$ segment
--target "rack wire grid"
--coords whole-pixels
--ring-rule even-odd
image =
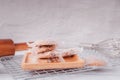
[[[0,61],[6,69],[11,76],[12,74],[12,77],[16,80],[40,80],[38,79],[42,80],[46,80],[46,78],[49,79],[46,77],[51,77],[51,79],[49,80],[53,80],[54,77],[52,76],[59,76],[63,74],[65,76],[67,76],[74,73],[75,74],[81,73],[82,72],[94,70],[99,68],[98,67],[94,67],[86,66],[82,68],[67,69],[58,69],[46,70],[42,70],[28,71],[24,71],[21,67],[21,63],[23,55],[17,55],[15,56],[8,56],[2,57],[1,56]],[[96,52],[90,52],[89,50],[89,54],[94,53],[98,55]],[[59,80],[58,78],[57,80]],[[88,51],[87,52],[88,54]]]

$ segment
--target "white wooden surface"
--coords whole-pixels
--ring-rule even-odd
[[[28,41],[34,41],[34,40],[50,38],[55,39],[62,41],[69,42],[73,42],[77,43],[82,42],[90,42],[95,43],[108,38],[119,38],[120,34],[120,26],[119,28],[120,22],[120,1],[118,0],[0,0],[0,38],[10,38],[14,40],[15,42]],[[120,78],[118,75],[120,75],[120,69],[118,69],[117,72],[107,72],[112,74],[110,75],[104,75],[100,74],[90,75],[84,75],[80,78],[86,80],[90,79],[95,80],[104,80],[108,79],[111,80],[115,79],[119,80]],[[1,71],[0,74],[0,80],[4,79],[9,80],[10,80],[9,76],[3,75]]]
[[[17,42],[22,41],[26,41],[40,39],[51,37],[53,37],[59,39],[75,41],[76,40],[79,42],[96,42],[109,38],[119,37],[120,35],[120,27],[119,29],[120,21],[120,1],[118,0],[0,0],[0,38],[10,38],[15,39],[13,40]]]

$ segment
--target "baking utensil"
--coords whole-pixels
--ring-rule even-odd
[[[112,57],[110,58],[115,58],[120,57],[120,39],[118,38],[114,38],[116,39],[108,39],[100,42],[96,44],[88,43],[82,43],[81,42],[80,47],[86,48],[90,48],[105,54],[107,56]]]
[[[0,39],[0,57],[4,56],[13,55],[15,54],[15,51],[20,51],[29,49],[28,48],[27,43],[25,42],[17,43],[13,43],[15,42],[11,39]],[[30,43],[32,43],[31,41]]]

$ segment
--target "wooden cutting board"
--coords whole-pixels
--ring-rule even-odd
[[[51,69],[60,69],[75,68],[80,68],[84,67],[85,62],[82,58],[81,60],[77,54],[71,57],[64,57],[65,62],[52,62],[48,63],[47,60],[48,59],[39,59],[35,60],[35,59],[32,55],[31,57],[31,53],[26,53],[24,56],[21,67],[23,68],[21,69],[28,70],[36,70]]]

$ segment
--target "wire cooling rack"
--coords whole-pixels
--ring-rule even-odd
[[[75,73],[73,74],[78,74],[82,72],[89,71],[101,68],[99,67],[100,68],[96,67],[85,66],[82,68],[66,69],[60,69],[46,70],[42,70],[26,71],[22,70],[21,66],[21,62],[23,57],[23,55],[18,55],[14,56],[9,56],[1,57],[0,59],[1,65],[2,63],[8,73],[10,73],[15,80],[62,80],[60,79],[59,79],[61,75],[65,75],[63,76],[66,77],[69,75]],[[83,58],[89,55],[96,55],[98,57],[103,58],[103,56],[99,55],[100,54],[95,51],[91,50],[85,50],[79,55]]]
[[[67,75],[65,74],[77,73],[81,72],[88,71],[95,69],[95,66],[94,68],[92,67],[85,66],[84,68],[80,68],[68,69],[62,69],[48,70],[41,70],[29,71],[25,71],[21,69],[21,64],[20,66],[21,62],[23,56],[19,55],[20,56],[8,56],[2,57],[1,56],[0,61],[4,66],[7,70],[9,74],[10,73],[12,75],[15,80],[31,80],[29,79],[34,80],[38,79],[36,78],[41,78],[55,76],[56,74],[56,76],[60,74],[63,75],[61,74]]]

